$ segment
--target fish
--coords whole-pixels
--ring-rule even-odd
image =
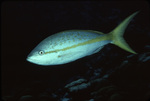
[[[127,43],[123,37],[125,30],[130,22],[133,18],[139,11],[137,11],[135,12],[129,16],[119,24],[116,28],[109,32],[110,33],[104,34],[103,32],[92,30],[77,30],[79,29],[61,31],[46,38],[37,45],[29,54],[26,59],[27,61],[37,65],[47,66],[54,65],[60,65],[72,62],[81,58],[91,55],[100,51],[105,45],[109,44],[113,44],[123,49],[124,50],[133,54],[137,54]]]

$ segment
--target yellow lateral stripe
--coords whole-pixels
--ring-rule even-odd
[[[106,35],[102,36],[101,36],[94,39],[92,39],[88,41],[81,43],[79,43],[79,44],[68,47],[62,49],[58,49],[54,51],[45,52],[45,54],[51,53],[59,51],[63,51],[73,48],[83,45],[94,43],[100,41],[107,40],[108,38],[108,36]]]

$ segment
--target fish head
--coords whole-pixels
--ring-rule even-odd
[[[46,45],[45,47],[45,42],[44,44],[40,44],[33,49],[29,54],[26,59],[27,61],[35,64],[40,65],[46,66],[49,65],[53,65],[57,64],[57,62],[58,52],[49,50],[49,49]]]

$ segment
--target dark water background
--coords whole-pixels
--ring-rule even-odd
[[[37,2],[31,1],[9,1],[7,2],[3,2],[1,6],[1,23],[2,27],[1,40],[1,56],[2,90],[2,97],[7,96],[11,96],[16,95],[23,91],[20,89],[33,88],[35,92],[39,92],[48,89],[52,92],[62,87],[71,81],[72,79],[84,77],[91,64],[94,64],[100,61],[96,60],[101,52],[91,56],[79,60],[68,64],[56,66],[40,66],[27,62],[26,59],[27,56],[34,47],[45,38],[51,35],[64,30],[76,29],[91,30],[95,30],[107,33],[114,29],[118,24],[131,14],[139,10],[141,12],[137,14],[128,26],[125,32],[124,37],[129,44],[136,52],[140,53],[149,52],[150,46],[150,7],[149,2],[145,1],[82,1],[47,1],[43,2],[41,1]],[[109,59],[104,61],[105,62],[113,60],[115,56],[121,61],[124,57],[131,54],[113,45],[108,45],[103,49],[105,58],[106,53],[110,54]],[[111,66],[116,65],[121,62],[114,61],[114,63],[111,63]]]

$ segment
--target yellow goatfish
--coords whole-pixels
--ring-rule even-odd
[[[116,45],[121,48],[131,53],[136,54],[136,52],[130,48],[130,47],[126,42],[123,37],[124,32],[127,26],[132,19],[138,12],[138,11],[128,17],[117,26],[114,30],[107,34],[102,33],[102,32],[90,30],[68,30],[57,33],[48,37],[41,42],[33,49],[29,55],[28,54],[27,61],[28,61],[35,64],[47,66],[50,65],[58,65],[68,63],[76,60],[83,57],[99,52],[105,45],[110,43]]]

